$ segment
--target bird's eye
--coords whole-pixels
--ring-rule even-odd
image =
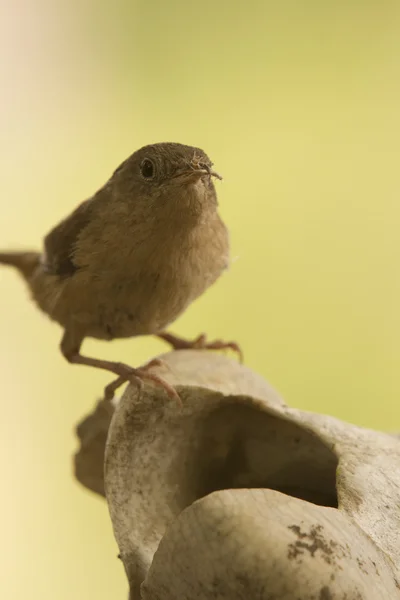
[[[153,162],[149,159],[144,159],[141,164],[140,168],[142,176],[146,179],[150,179],[153,178],[155,170]]]

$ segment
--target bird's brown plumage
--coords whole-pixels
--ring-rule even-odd
[[[34,299],[40,308],[65,329],[62,350],[68,360],[111,370],[126,380],[125,371],[94,363],[98,359],[89,359],[78,354],[84,337],[109,339],[147,334],[158,334],[212,284],[229,264],[229,239],[227,230],[217,212],[217,199],[212,177],[217,176],[207,155],[200,149],[180,144],[162,143],[143,147],[123,162],[100,190],[80,205],[45,237],[43,253],[0,253],[0,262],[17,267],[26,279]]]

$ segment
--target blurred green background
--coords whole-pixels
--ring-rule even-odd
[[[254,0],[246,2],[129,1],[2,0],[0,19],[1,60],[0,205],[0,246],[38,248],[44,233],[105,182],[115,167],[135,149],[150,142],[175,141],[203,147],[225,179],[218,187],[221,211],[232,232],[233,255],[238,257],[230,271],[183,315],[171,330],[189,337],[206,330],[211,337],[235,338],[242,344],[247,365],[262,373],[292,406],[329,413],[365,426],[387,429],[400,428],[400,273],[400,167],[400,4],[394,0],[277,2]],[[78,486],[72,478],[71,456],[76,447],[73,426],[91,407],[110,378],[109,374],[67,365],[58,350],[61,331],[30,304],[27,291],[15,272],[0,271],[1,447],[1,482],[2,547],[0,591],[3,598],[52,600],[125,598],[127,588],[105,503]],[[85,353],[138,364],[167,348],[159,341],[144,338],[107,343],[86,341]]]

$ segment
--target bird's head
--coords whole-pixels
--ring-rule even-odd
[[[217,202],[213,178],[223,179],[213,168],[213,164],[207,155],[201,149],[177,143],[159,143],[145,146],[135,152],[118,167],[110,180],[110,184],[117,189],[119,193],[131,198],[133,202],[146,202],[155,208],[171,210],[181,210],[199,214],[207,207],[216,206]]]

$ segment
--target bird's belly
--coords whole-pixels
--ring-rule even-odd
[[[123,282],[118,281],[118,290],[109,291],[106,295],[109,299],[108,303],[103,303],[99,311],[100,318],[98,323],[89,335],[107,339],[127,337],[157,333],[164,329],[182,313],[194,299],[201,295],[220,275],[222,268],[211,270],[205,270],[202,276],[193,276],[193,271],[189,269],[171,270],[161,273],[148,273],[137,278]]]
[[[136,280],[119,281],[117,287],[96,294],[97,300],[96,304],[91,311],[85,311],[85,315],[92,311],[93,319],[88,320],[87,335],[95,338],[104,339],[123,338],[156,333],[162,330],[179,316],[193,299],[193,287],[182,282],[178,282],[158,276],[151,277],[147,276]]]
[[[76,325],[87,336],[103,339],[123,338],[158,333],[172,322],[199,296],[217,279],[228,263],[228,249],[223,246],[220,252],[202,253],[200,261],[197,254],[181,248],[179,252],[169,253],[167,262],[163,256],[163,261],[147,260],[143,262],[150,267],[136,271],[126,267],[125,273],[93,273],[83,269],[75,273],[73,277],[60,283],[56,296],[52,295],[42,307],[51,317],[65,327]]]

